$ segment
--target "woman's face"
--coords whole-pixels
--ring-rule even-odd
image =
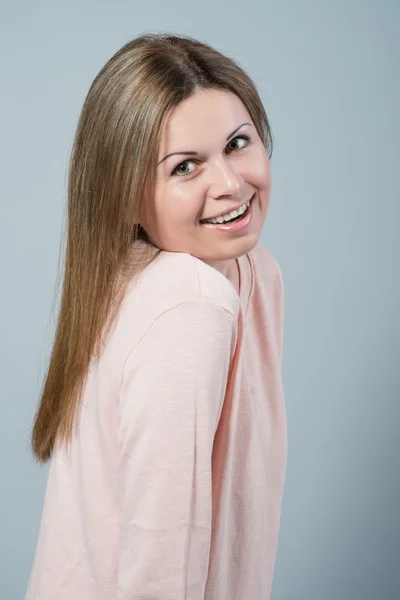
[[[145,198],[141,213],[140,223],[153,243],[162,250],[188,253],[207,262],[230,260],[246,254],[256,245],[269,208],[271,180],[268,154],[247,111],[239,98],[232,93],[213,89],[197,92],[173,110],[170,114],[161,133],[153,198]],[[253,197],[251,204],[252,217],[250,223],[236,232],[206,226],[199,221],[235,210]]]

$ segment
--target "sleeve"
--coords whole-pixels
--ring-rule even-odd
[[[203,600],[208,572],[212,519],[212,453],[214,437],[225,394],[231,361],[235,349],[237,330],[235,316],[205,297],[185,302],[164,313],[156,319],[126,361],[120,398],[119,465],[120,507],[121,511],[117,587],[117,600]]]

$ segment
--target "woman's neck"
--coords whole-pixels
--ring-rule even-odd
[[[206,261],[209,265],[216,269],[224,275],[231,283],[235,289],[238,295],[240,295],[240,277],[236,258],[225,261]]]

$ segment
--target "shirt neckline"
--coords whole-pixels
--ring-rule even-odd
[[[254,263],[250,252],[235,259],[238,267],[239,275],[239,297],[241,304],[244,318],[246,318],[253,292],[254,286]],[[247,267],[246,269],[245,262],[247,262]]]

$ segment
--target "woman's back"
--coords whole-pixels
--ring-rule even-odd
[[[237,259],[240,277],[240,298],[226,277],[202,261],[184,253],[162,252],[129,290],[100,362],[91,364],[69,454],[57,445],[52,458],[39,539],[26,599],[122,600],[196,598],[241,600],[266,598],[270,592],[277,543],[286,458],[286,424],[281,375],[283,323],[283,292],[281,271],[273,255],[259,244],[248,254]]]

